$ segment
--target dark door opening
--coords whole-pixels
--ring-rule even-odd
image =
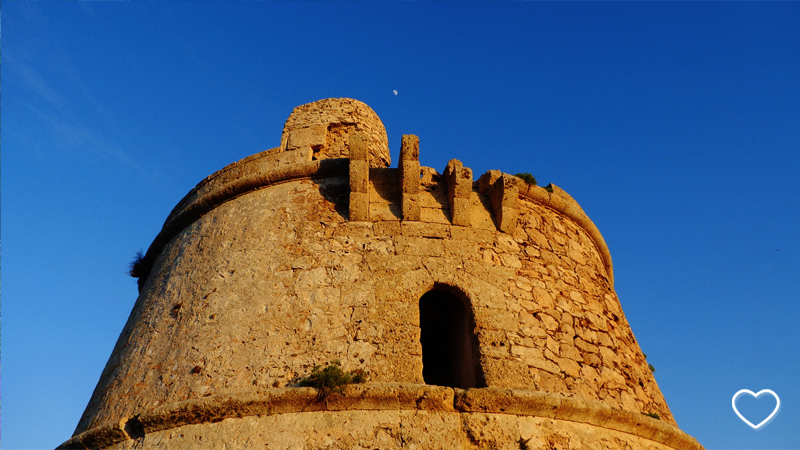
[[[433,290],[423,295],[420,300],[420,320],[423,366],[423,378],[425,384],[464,388],[486,387],[479,361],[477,341],[473,331],[474,327],[472,315],[461,298],[445,290]]]

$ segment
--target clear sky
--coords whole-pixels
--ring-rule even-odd
[[[448,159],[458,158],[477,175],[491,169],[533,173],[542,184],[555,183],[576,198],[604,236],[613,257],[617,292],[628,319],[680,427],[709,449],[800,448],[800,83],[800,2],[709,2],[533,3],[22,2],[2,2],[2,435],[3,448],[52,448],[70,437],[137,296],[136,282],[125,273],[136,251],[147,249],[174,205],[202,178],[238,159],[279,145],[282,124],[295,106],[328,97],[351,97],[369,104],[386,124],[395,167],[402,134],[417,134],[421,141],[421,163],[442,171]],[[781,410],[770,424],[754,432],[730,408],[734,392],[772,388],[781,398]],[[766,416],[775,403],[763,398],[739,403],[754,423]]]

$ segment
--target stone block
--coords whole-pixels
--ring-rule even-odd
[[[421,213],[418,198],[418,194],[409,194],[403,193],[401,200],[402,216],[403,220],[419,221],[421,217]]]
[[[369,176],[369,168],[366,161],[356,160],[351,160],[349,164],[350,188],[351,192],[366,193],[368,192]]]
[[[448,190],[450,197],[465,198],[469,198],[472,191],[472,173],[471,169],[463,167],[462,163],[456,159],[452,159],[448,163],[445,169],[445,175],[447,182]]]
[[[420,186],[420,203],[421,207],[432,208],[449,209],[449,204],[446,193],[442,196],[438,189],[428,190],[430,188],[421,183]]]
[[[463,163],[457,159],[451,159],[447,164],[445,169],[444,174],[448,180],[452,178],[455,179],[458,175],[460,171],[463,167]]]
[[[560,374],[561,370],[558,365],[553,362],[543,358],[529,357],[531,358],[523,358],[524,362],[530,366],[535,368],[549,372],[556,375]]]
[[[400,157],[401,161],[419,161],[419,137],[415,135],[403,135],[401,142],[401,148]]]
[[[399,185],[397,183],[393,184],[378,184],[370,172],[368,191],[370,193],[371,203],[379,202],[388,203],[397,203],[399,206],[401,194]]]
[[[438,208],[420,207],[420,221],[428,223],[436,223],[449,224],[449,210],[447,209]]]
[[[503,205],[503,197],[504,193],[502,181],[501,177],[500,179],[496,180],[494,184],[490,186],[487,190],[487,194],[489,198],[489,202],[492,209],[496,211],[499,207]]]
[[[287,149],[293,149],[305,147],[315,148],[319,148],[325,145],[326,141],[327,129],[326,125],[316,125],[289,132],[287,143]]]
[[[374,231],[376,236],[396,236],[401,234],[400,221],[383,221],[381,222],[376,222],[374,226]]]
[[[399,221],[401,217],[401,206],[399,202],[392,203],[384,202],[378,202],[370,201],[369,212],[370,221]],[[370,193],[371,201],[374,197]]]
[[[509,235],[499,234],[495,236],[495,250],[499,252],[508,253],[520,253],[521,249],[517,242]]]
[[[608,389],[626,389],[626,381],[624,377],[615,370],[608,367],[604,367],[600,373],[600,376],[602,385]]]
[[[581,350],[582,352],[595,353],[599,353],[599,348],[596,346],[589,343],[579,337],[574,339],[574,346]]]
[[[351,160],[368,161],[368,151],[366,135],[361,134],[350,136],[349,142],[350,158]]]
[[[276,159],[276,166],[281,166],[292,165],[303,162],[311,161],[312,155],[312,151],[311,147],[301,147],[282,152]]]
[[[434,224],[419,222],[403,222],[401,226],[401,233],[403,236],[418,237],[427,237],[448,239],[450,235],[448,226],[443,224]]]
[[[564,398],[556,414],[556,419],[565,418],[570,418],[568,419],[582,422],[589,422],[595,419],[597,406],[591,402],[576,398]]]
[[[520,412],[541,417],[554,418],[561,403],[561,397],[533,391],[516,391],[517,399],[515,403],[517,404]]]
[[[488,195],[490,194],[490,189],[495,183],[502,175],[502,172],[498,170],[490,170],[485,173],[478,179],[477,184],[478,189],[481,194]]]
[[[543,359],[542,350],[535,348],[531,348],[523,346],[515,345],[511,347],[511,354],[514,356],[518,356],[524,359],[531,358]]]
[[[548,330],[552,332],[558,329],[558,321],[551,316],[543,313],[539,313],[538,316],[542,321],[543,326]]]
[[[479,254],[479,246],[472,242],[445,240],[445,248],[450,255],[457,256],[463,258],[476,258]]]
[[[496,209],[500,206],[510,207],[517,210],[518,186],[516,182],[516,178],[507,174],[502,174],[489,189],[490,202],[493,208]]]
[[[597,344],[598,340],[596,332],[587,328],[579,327],[575,329],[576,334],[586,341],[593,344]]]
[[[350,198],[349,209],[351,221],[369,221],[369,194],[365,192],[350,192]]]
[[[454,196],[457,198],[462,198],[469,199],[471,196],[473,187],[473,183],[472,170],[469,168],[462,168],[460,176],[458,177],[458,181],[454,187]]]
[[[478,242],[478,239],[476,235],[476,230],[470,227],[451,227],[451,235],[453,240],[467,240],[469,241]]]
[[[433,239],[414,237],[397,236],[396,241],[396,250],[398,255],[436,256],[444,256],[444,249],[442,240],[438,239]]]
[[[568,344],[562,343],[560,346],[560,353],[562,357],[577,361],[583,360],[580,352],[575,346]]]
[[[470,226],[478,231],[494,233],[497,229],[496,224],[495,226],[493,211],[486,207],[487,205],[481,197],[480,193],[474,192],[471,201],[472,206],[470,210]]]
[[[501,254],[500,259],[504,266],[516,269],[522,269],[522,264],[519,258],[513,255],[507,254]]]
[[[518,191],[517,178],[504,173],[499,182],[502,182],[502,186],[497,186],[502,189],[502,198],[501,205],[517,209]]]
[[[516,230],[518,217],[518,208],[517,204],[518,196],[518,182],[516,177],[496,171],[488,171],[477,181],[479,193],[488,196],[489,204],[492,211],[495,225],[501,231],[513,235]]]
[[[450,207],[451,216],[453,225],[464,226],[470,226],[470,217],[471,202],[469,199],[461,198],[454,198]]]
[[[516,315],[511,312],[493,308],[486,308],[484,312],[489,312],[492,322],[493,323],[485,323],[486,328],[517,332],[519,328],[519,323],[516,317]]]
[[[556,361],[559,367],[563,372],[572,377],[576,378],[580,378],[580,372],[581,366],[575,361],[570,359],[564,358],[558,358]]]
[[[486,381],[488,385],[503,386],[511,388],[525,389],[529,389],[532,384],[531,368],[523,362],[510,358],[491,358],[487,357],[481,359]]]
[[[567,200],[557,195],[551,195],[549,200],[548,207],[560,213],[564,211],[567,208],[568,202]]]
[[[496,216],[497,226],[499,230],[512,235],[516,229],[518,216],[518,213],[516,208],[506,206],[502,206],[497,209]]]
[[[420,190],[420,166],[418,161],[401,160],[400,164],[401,184],[402,193],[413,194],[417,194]]]
[[[616,346],[613,340],[605,333],[598,333],[598,340],[600,344],[606,347],[613,348]]]
[[[464,168],[460,161],[454,159],[449,161],[445,171],[445,175],[447,186],[448,202],[450,207],[452,222],[454,225],[465,226],[470,226],[470,217],[472,189],[472,173],[470,168]]]

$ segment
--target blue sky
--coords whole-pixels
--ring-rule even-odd
[[[125,272],[136,250],[146,250],[173,206],[201,179],[229,163],[279,144],[282,125],[294,106],[329,97],[352,97],[370,104],[386,125],[393,158],[396,162],[402,133],[421,137],[421,164],[442,170],[449,159],[458,158],[478,175],[490,169],[533,173],[542,184],[555,183],[575,197],[605,236],[613,258],[617,291],[627,317],[680,427],[709,449],[800,448],[800,231],[800,2],[511,3],[41,2],[2,2],[2,166],[2,448],[52,448],[70,437],[137,296],[136,283]],[[755,432],[738,419],[730,406],[733,394],[742,389],[772,389],[781,397],[781,411],[767,426]],[[738,404],[756,423],[772,409],[763,398]]]

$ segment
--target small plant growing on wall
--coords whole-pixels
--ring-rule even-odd
[[[323,366],[314,366],[310,375],[300,380],[299,386],[304,387],[314,387],[317,391],[317,399],[326,401],[331,394],[342,394],[345,386],[349,384],[358,384],[366,382],[367,378],[367,374],[361,369],[348,372],[342,371],[339,360],[334,360]]]
[[[652,364],[648,363],[648,367],[651,372],[654,373],[655,373],[656,369],[655,368]],[[643,354],[645,360],[647,360],[647,354]]]
[[[143,253],[140,249],[135,255],[133,260],[129,264],[129,269],[128,274],[132,277],[136,278],[140,278],[143,274],[143,261],[144,257]]]
[[[518,173],[513,176],[520,178],[528,184],[531,185],[537,185],[537,182],[535,178],[532,174],[528,173]]]

